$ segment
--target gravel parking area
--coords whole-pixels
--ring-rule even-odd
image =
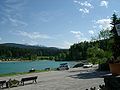
[[[38,76],[37,83],[35,84],[34,82],[32,85],[31,81],[25,82],[25,85],[24,86],[20,86],[11,88],[5,88],[5,90],[85,90],[86,88],[95,87],[93,86],[97,87],[101,84],[105,83],[103,82],[103,78],[100,77],[100,76],[105,74],[105,72],[98,72],[93,69],[95,68],[84,68],[80,67],[82,68],[73,68],[69,70],[61,71],[53,71],[37,73],[33,73],[25,75],[20,75],[8,77],[0,77],[0,80],[9,80],[10,78],[13,79],[21,80],[21,78],[31,76]]]

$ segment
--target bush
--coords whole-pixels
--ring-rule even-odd
[[[109,63],[105,62],[107,63],[104,63],[100,64],[98,70],[103,71],[109,71],[110,70],[109,67]]]

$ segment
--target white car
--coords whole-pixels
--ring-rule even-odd
[[[91,63],[87,64],[85,64],[84,63],[83,68],[89,68],[93,66],[93,64],[89,64]]]

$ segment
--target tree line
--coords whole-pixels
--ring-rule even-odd
[[[40,60],[44,59],[53,60],[59,61],[57,60],[64,61],[71,61],[75,60],[73,61],[87,60],[91,55],[87,53],[90,51],[91,51],[90,54],[93,50],[95,54],[97,50],[94,51],[94,49],[99,49],[103,50],[106,54],[110,55],[112,51],[112,43],[111,45],[112,41],[113,43],[112,38],[107,38],[110,32],[107,31],[109,30],[102,30],[99,34],[97,38],[97,40],[92,41],[88,42],[86,41],[78,43],[76,43],[72,45],[71,45],[69,49],[60,49],[51,47],[47,48],[49,47],[32,46],[28,46],[22,45],[19,44],[19,46],[15,44],[0,44],[0,60],[2,60],[6,61],[15,59],[26,60],[34,60],[38,59]],[[100,39],[103,38],[105,39]],[[99,36],[99,40],[98,38]],[[94,57],[96,57],[95,55]],[[95,47],[97,48],[94,48]]]
[[[20,44],[8,43],[6,44],[0,44],[0,60],[8,61],[9,60],[15,60],[13,59],[18,60],[28,60],[43,59],[55,59],[55,56],[59,55],[58,54],[67,51],[64,49],[60,49],[52,47],[35,46],[24,45]]]
[[[111,18],[111,20],[112,20],[110,24],[112,25],[111,29],[108,28],[106,29],[101,30],[96,37],[92,38],[94,40],[92,40],[88,42],[86,41],[78,43],[73,44],[70,48],[68,53],[65,55],[64,55],[65,57],[66,55],[65,60],[77,60],[75,61],[82,60],[87,60],[93,63],[94,65],[97,61],[97,63],[101,63],[101,61],[104,62],[108,60],[110,58],[114,56],[120,56],[120,52],[119,54],[120,50],[119,51],[120,47],[118,47],[120,44],[118,41],[120,40],[120,37],[116,37],[117,35],[117,33],[114,25],[116,24],[120,24],[120,17],[119,19],[115,13],[114,13]],[[116,48],[115,44],[116,46],[115,41],[117,44],[117,48]],[[115,48],[117,49],[114,49]]]

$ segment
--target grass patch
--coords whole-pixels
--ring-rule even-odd
[[[46,72],[51,71],[53,70],[35,70],[35,72],[19,72],[15,73],[15,72],[4,74],[0,74],[0,77],[12,76],[21,75],[33,73]]]

